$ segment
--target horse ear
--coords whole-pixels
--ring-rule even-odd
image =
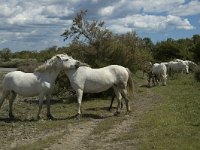
[[[56,54],[56,58],[61,60],[61,57],[57,55]]]

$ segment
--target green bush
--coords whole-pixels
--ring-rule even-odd
[[[200,82],[200,67],[199,65],[196,69],[194,76],[195,76],[196,81]]]
[[[21,71],[29,73],[34,72],[34,69],[38,67],[41,63],[34,59],[29,59],[31,60],[27,59],[26,60],[19,62],[17,66],[18,66],[18,70]]]

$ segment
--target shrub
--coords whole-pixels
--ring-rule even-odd
[[[200,67],[199,65],[196,69],[195,74],[194,73],[195,78],[199,83],[200,81]]]
[[[41,63],[40,64],[37,60],[33,59],[29,60],[28,59],[23,61],[19,63],[18,64],[18,70],[21,71],[29,73],[34,72],[34,69],[38,67]]]

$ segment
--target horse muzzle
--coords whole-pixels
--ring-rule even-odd
[[[78,68],[82,66],[90,66],[85,63],[83,63],[78,61],[75,66],[77,68]]]

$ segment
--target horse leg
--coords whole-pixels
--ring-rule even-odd
[[[114,91],[117,99],[118,101],[117,109],[115,115],[116,113],[116,115],[120,113],[121,103],[121,101],[122,97],[120,92],[118,88],[116,87],[114,87]]]
[[[17,95],[13,90],[11,93],[11,95],[9,99],[9,118],[12,118],[10,119],[14,118],[14,116],[12,112],[13,104],[14,101]]]
[[[50,105],[51,95],[47,95],[46,97],[47,105],[47,118],[50,119],[54,119],[54,118],[51,113],[50,110]]]
[[[40,115],[43,103],[43,100],[44,96],[45,95],[41,94],[39,96],[39,108],[37,116],[37,119],[40,119]]]
[[[77,92],[77,96],[78,108],[77,119],[80,120],[82,114],[81,111],[81,105],[83,93],[83,90],[79,89],[75,92]]]
[[[2,96],[0,99],[0,109],[4,101],[8,96],[10,92],[8,91],[3,91]]]
[[[115,99],[115,94],[113,94],[110,105],[109,110],[110,111],[111,111],[114,99]]]
[[[131,111],[129,103],[129,100],[127,94],[127,89],[123,89],[121,92],[122,96],[125,100],[126,104],[127,112],[130,112]]]

